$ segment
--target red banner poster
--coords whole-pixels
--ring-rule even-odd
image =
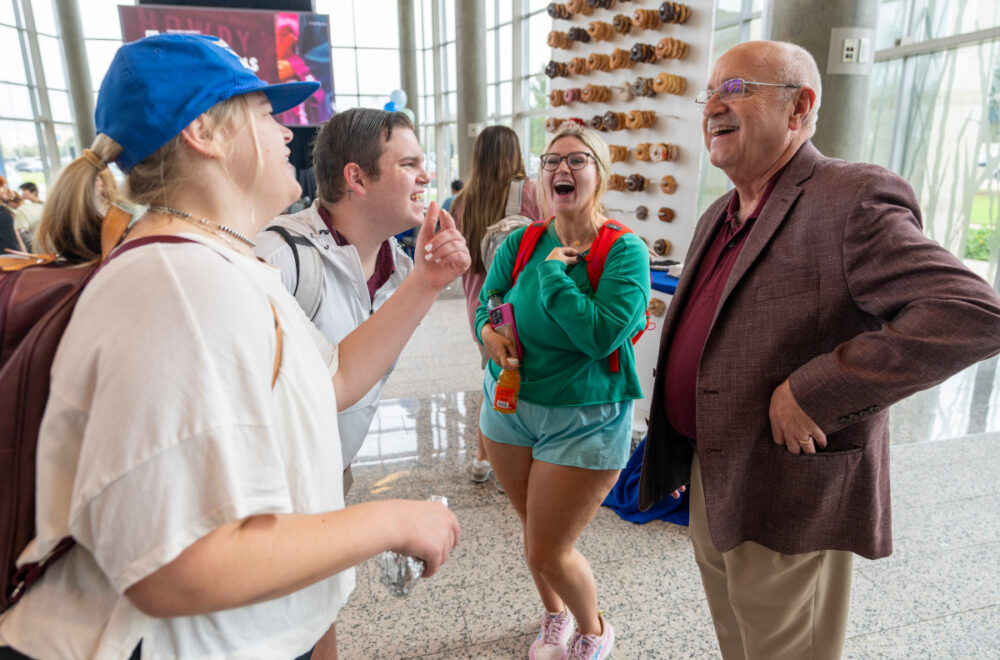
[[[120,6],[119,11],[124,41],[129,42],[160,33],[204,34],[219,37],[227,43],[262,80],[273,83],[301,80],[314,80],[321,83],[321,88],[302,105],[279,115],[279,120],[286,125],[317,125],[330,118],[334,105],[334,96],[328,16],[308,13],[254,10],[212,9],[144,5],[140,6]]]

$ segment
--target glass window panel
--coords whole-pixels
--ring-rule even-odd
[[[711,62],[715,62],[719,56],[740,42],[740,29],[738,25],[733,26],[715,31],[713,40]]]
[[[1000,4],[993,0],[967,0],[963,2],[953,2],[946,0],[927,0],[927,2],[915,8],[915,36],[919,39],[930,39],[946,37],[961,33],[994,27],[1000,22]]]
[[[400,66],[398,50],[387,50],[365,49],[358,51],[358,88],[361,93],[376,94],[384,94],[388,98],[388,93],[400,87]]]
[[[487,30],[493,27],[497,24],[496,15],[496,0],[485,0],[485,23]],[[501,0],[501,4],[505,4],[502,0]]]
[[[486,59],[486,80],[487,84],[497,81],[496,43],[497,30],[488,30],[486,33],[486,45],[485,49]],[[504,59],[502,55],[500,59]]]
[[[331,15],[330,25],[331,41],[332,46],[340,46],[353,47],[356,43],[354,28],[355,23],[353,2],[342,0],[315,0],[316,13]]]
[[[386,48],[399,48],[398,11],[397,0],[356,0],[354,10],[356,44],[360,46]]]
[[[69,91],[55,90],[50,89],[48,92],[49,103],[53,121],[59,122],[74,123],[74,115],[71,103]]]
[[[432,3],[438,0],[424,0],[421,4],[422,8],[421,14],[422,36],[423,40],[422,47],[427,48],[433,45],[433,13]]]
[[[347,94],[349,95],[338,95],[335,100],[336,104],[336,111],[343,111],[352,108],[359,107],[359,97],[356,95]]]
[[[513,49],[513,37],[512,26],[509,24],[500,28],[497,37],[499,44],[499,50],[500,54],[499,61],[499,80],[508,80],[512,78],[512,58],[510,55]]]
[[[539,158],[545,147],[547,140],[547,136],[544,129],[545,121],[545,116],[538,115],[530,118],[529,123],[529,156],[525,164],[530,178],[535,178],[538,172]]]
[[[50,89],[67,89],[67,85],[63,66],[63,62],[61,48],[57,39],[53,37],[43,36],[39,36],[38,41],[43,64],[46,84]]]
[[[759,12],[763,12],[764,0],[753,0],[752,5],[752,12],[756,13]]]
[[[528,44],[527,71],[531,74],[538,74],[542,72],[551,56],[551,51],[548,47],[546,41],[548,32],[551,28],[552,22],[546,12],[531,16],[527,22],[528,32],[525,39]]]
[[[871,92],[864,139],[861,144],[865,145],[862,160],[889,167],[891,163],[893,137],[896,129],[899,109],[899,97],[903,60],[899,59],[875,63],[872,71]]]
[[[542,11],[544,12],[546,10],[550,0],[530,0],[529,9],[530,12]]]
[[[92,88],[98,90],[115,54],[120,46],[120,42],[112,41],[106,41],[86,40],[86,47]]]
[[[450,43],[445,48],[445,53],[444,64],[447,68],[447,72],[446,77],[447,85],[442,87],[444,91],[449,92],[456,90],[457,69],[456,64],[456,47],[454,43]]]
[[[446,106],[448,109],[450,118],[453,118],[457,116],[457,93],[451,92],[447,95],[446,102]]]
[[[499,8],[499,20],[498,24],[509,23],[512,21],[512,10],[513,2],[505,2],[501,1],[498,6]]]
[[[27,79],[24,67],[18,31],[13,27],[0,26],[0,62],[4,62],[4,66],[0,67],[0,80],[25,84]]]
[[[456,123],[452,123],[447,126],[447,132],[449,144],[450,156],[447,171],[441,173],[445,181],[450,181],[457,178],[463,178],[459,169],[457,149],[458,141],[457,135],[458,131]]]
[[[749,22],[749,40],[758,40],[762,39],[762,31],[763,23],[762,19],[754,19]]]
[[[1000,70],[1000,44],[999,40],[911,58],[906,64],[913,67],[912,89],[905,92],[911,107],[903,116],[907,142],[900,173],[913,185],[923,212],[925,233],[961,258],[970,258],[967,249],[985,241],[978,255],[974,252],[970,266],[991,281],[995,275],[997,247],[1000,242],[997,227],[1000,222]],[[989,256],[982,260],[984,249]]]
[[[135,5],[134,0],[87,0],[84,7],[81,2],[80,14],[85,39],[121,39],[121,32],[118,8],[119,5]]]
[[[513,111],[512,109],[513,99],[512,82],[504,82],[499,85],[498,93],[499,95],[499,110],[501,115],[511,115]]]
[[[530,93],[529,97],[530,109],[543,109],[549,107],[549,79],[543,75],[535,75],[530,80]]]
[[[421,98],[421,103],[420,122],[427,124],[431,124],[435,122],[434,102],[433,97],[426,96]]]
[[[716,0],[716,14],[715,18],[716,24],[727,23],[738,19],[742,12],[742,8],[743,0]]]
[[[498,113],[497,102],[497,91],[495,85],[489,85],[487,88],[487,116],[493,116]]]
[[[16,118],[32,119],[34,115],[31,105],[31,100],[30,91],[27,86],[3,83],[0,83],[0,116]]]
[[[360,95],[357,100],[362,107],[380,109],[384,108],[385,104],[389,102],[389,94],[391,90],[386,90],[384,94],[376,94]]]
[[[455,26],[455,6],[453,2],[448,1],[446,2],[442,2],[441,13],[443,13],[444,25],[444,30],[443,39],[445,42],[454,41],[456,37]]]
[[[59,122],[73,122],[73,114],[70,103],[69,92],[49,89],[48,92],[49,102],[53,120]]]
[[[16,18],[13,9],[13,4],[8,0],[2,0],[0,3],[0,23],[10,25],[15,25],[15,20]]]
[[[356,94],[358,90],[356,63],[356,53],[355,49],[337,48],[332,48],[332,60],[334,79],[334,88],[337,95],[346,94],[344,95]]]
[[[53,0],[33,0],[31,4],[36,31],[41,34],[55,36],[58,34],[54,11]]]
[[[878,50],[895,46],[900,39],[908,34],[907,18],[908,8],[911,4],[911,0],[882,0],[879,6],[878,15],[878,21],[875,39],[875,50]]]
[[[0,151],[5,161],[5,168],[8,178],[13,178],[12,171],[18,171],[18,160],[29,159],[40,159],[40,152],[35,125],[30,121],[0,120]]]
[[[59,154],[63,164],[67,164],[78,157],[82,152],[78,145],[74,126],[71,124],[55,124],[55,130]]]

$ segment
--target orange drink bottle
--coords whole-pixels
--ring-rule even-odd
[[[509,363],[514,364],[514,368],[502,368],[499,375],[493,404],[496,411],[503,413],[512,413],[516,412],[518,396],[521,380],[521,375],[518,368],[519,360],[515,358],[508,358]],[[492,328],[510,339],[515,340],[515,334],[512,326],[513,320],[513,313],[508,303],[503,310],[504,305],[500,292],[495,290],[488,293],[488,309],[490,313],[490,320]]]

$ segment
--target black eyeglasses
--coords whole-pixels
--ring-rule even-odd
[[[550,171],[554,171],[558,169],[564,159],[571,170],[580,170],[587,166],[589,160],[594,158],[590,153],[582,152],[573,152],[563,156],[554,153],[542,154],[540,158],[541,167],[545,170]]]
[[[716,89],[709,89],[702,91],[696,96],[695,101],[697,104],[704,105],[716,94],[721,102],[722,101],[741,98],[745,96],[747,86],[751,85],[760,86],[766,86],[793,89],[799,89],[802,85],[792,84],[769,83],[749,81],[741,78],[735,78],[722,82]]]

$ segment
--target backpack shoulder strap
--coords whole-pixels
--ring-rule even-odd
[[[513,180],[509,186],[504,216],[521,215],[523,187],[525,179]]]
[[[278,225],[272,225],[266,229],[277,233],[288,245],[291,250],[295,266],[295,284],[292,294],[310,320],[314,319],[319,307],[322,291],[322,261],[318,250],[306,237]],[[296,246],[304,246],[305,250],[300,251]]]
[[[612,245],[621,235],[632,232],[631,230],[615,220],[608,220],[601,227],[589,251],[587,259],[587,273],[592,289],[596,292],[598,285],[607,257]]]
[[[538,242],[548,226],[549,221],[536,221],[527,226],[521,237],[518,249],[516,260],[511,275],[511,287],[515,284],[518,277],[527,264]]]

